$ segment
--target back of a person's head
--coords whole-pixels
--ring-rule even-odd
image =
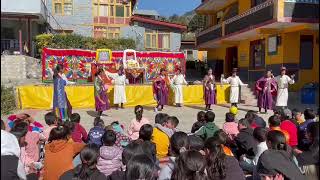
[[[268,132],[266,128],[258,127],[256,128],[255,128],[253,132],[253,136],[259,143],[267,141],[266,140],[267,132]]]
[[[220,129],[214,133],[214,136],[213,136],[215,140],[219,141],[220,143],[224,145],[225,144],[226,144],[228,137],[228,135],[221,129]]]
[[[310,119],[314,119],[316,117],[314,112],[313,109],[308,108],[306,109],[305,109],[304,113],[304,117],[306,120]]]
[[[6,129],[4,121],[1,119],[1,130],[5,130]]]
[[[276,130],[272,130],[267,133],[267,144],[269,149],[278,150],[282,150],[287,151],[287,147],[285,135],[280,131]]]
[[[156,125],[157,124],[161,124],[162,125],[167,122],[167,118],[169,117],[168,114],[162,113],[158,113],[157,115],[156,113],[155,120]]]
[[[74,130],[75,126],[75,123],[71,121],[66,121],[61,124],[66,128],[67,135],[71,135]]]
[[[250,110],[246,113],[245,118],[250,122],[248,123],[252,124],[257,116],[255,112],[251,110]]]
[[[81,165],[77,166],[74,170],[73,178],[82,179],[80,180],[85,180],[93,178],[92,173],[96,168],[97,161],[99,156],[99,148],[97,145],[93,144],[88,144],[82,149],[80,153]]]
[[[50,143],[56,140],[67,140],[68,132],[68,127],[67,127],[63,125],[60,125],[56,127],[51,130],[50,133],[48,140],[49,144]]]
[[[169,116],[167,119],[167,121],[170,121],[174,127],[177,127],[179,123],[179,119],[175,116]]]
[[[50,126],[51,125],[55,124],[57,121],[55,114],[53,112],[49,112],[47,113],[46,113],[44,117],[45,119],[46,124]]]
[[[100,117],[96,117],[94,120],[94,126],[97,127],[105,128],[105,126],[104,122]]]
[[[209,112],[206,112],[205,116],[206,122],[214,122],[215,118],[215,113],[211,111],[207,111]]]
[[[132,157],[139,154],[144,154],[144,152],[142,148],[141,143],[138,143],[137,141],[133,141],[131,142],[123,149],[122,156],[122,161],[123,165],[127,165],[127,164]]]
[[[116,135],[114,131],[112,130],[106,130],[101,139],[104,145],[107,146],[113,146],[115,144],[116,140]]]
[[[194,150],[190,150],[182,153],[181,154],[175,161],[175,167],[174,167],[171,179],[176,180],[206,180],[207,178],[205,171],[206,167],[206,161],[204,156],[199,152]]]
[[[190,135],[188,136],[189,146],[189,150],[194,150],[199,151],[204,150],[204,143],[203,139],[198,136],[194,135]]]
[[[79,114],[78,113],[75,113],[71,114],[70,118],[71,122],[78,123],[80,123],[80,118],[81,118]]]
[[[226,116],[225,120],[227,121],[225,122],[234,122],[235,121],[235,117],[234,114],[233,114],[229,112],[225,114],[227,115],[224,116]]]
[[[149,141],[144,141],[141,143],[141,147],[145,153],[143,153],[147,155],[155,162],[157,160],[156,153],[156,146],[153,142]]]
[[[186,151],[189,145],[188,139],[188,135],[186,133],[179,131],[181,132],[176,132],[171,136],[170,143],[170,151],[174,157],[178,155],[182,152]]]
[[[149,180],[156,180],[157,176],[156,175],[156,168],[155,163],[149,156],[142,154],[140,154],[135,156],[130,159],[126,166],[126,180],[136,180],[140,179]]]
[[[208,177],[213,177],[211,178],[217,177],[221,179],[223,179],[226,177],[225,160],[226,156],[223,150],[222,145],[220,140],[215,138],[216,137],[211,137],[207,139],[205,143],[205,148],[207,152],[209,152],[206,159],[207,159],[207,169]]]
[[[292,113],[290,109],[286,108],[287,109],[283,109],[281,112],[281,119],[282,121],[287,120],[293,119],[292,118]]]
[[[249,119],[245,118],[243,118],[239,120],[238,123],[239,124],[247,128],[250,128],[251,127],[251,123],[250,123]]]
[[[205,121],[205,114],[207,114],[203,111],[199,111],[197,114],[197,121]]]
[[[28,131],[28,128],[29,124],[23,121],[22,121],[18,123],[15,123],[13,127],[10,131],[10,133],[11,133],[16,136],[16,139],[17,137],[19,143],[21,144],[19,145],[23,145],[20,143],[24,143],[22,139],[24,138],[22,137],[25,137]]]
[[[299,109],[295,108],[293,109],[292,109],[291,113],[292,111],[292,115],[293,119],[295,119],[297,115],[301,113],[301,111]]]
[[[310,138],[311,142],[315,143],[319,143],[319,122],[313,122],[309,124],[308,123],[307,129],[308,137]]]
[[[153,132],[153,128],[152,125],[148,124],[145,124],[140,128],[139,133],[139,139],[141,139],[145,141],[150,141],[152,137]]]
[[[269,117],[268,122],[270,127],[276,127],[280,126],[281,122],[280,118],[278,117],[280,116],[274,115],[273,115]]]

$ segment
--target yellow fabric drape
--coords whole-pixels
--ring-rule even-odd
[[[24,86],[17,86],[17,96],[19,105],[21,109],[50,109],[52,104],[53,96],[53,86],[31,85]],[[94,99],[94,90],[93,86],[82,85],[84,86],[67,86],[66,91],[68,98],[73,108],[94,108],[95,104]],[[129,107],[138,105],[153,106],[157,104],[153,98],[152,85],[144,85],[130,86],[130,85],[126,87],[127,102],[125,105]],[[193,105],[204,104],[203,95],[203,89],[202,85],[192,85],[183,87],[184,103],[186,105]],[[229,85],[217,85],[217,104],[226,104],[229,100]],[[110,102],[113,103],[113,95],[114,91],[113,86],[109,86],[108,95]],[[172,89],[170,92],[169,103],[173,104],[174,99],[174,95]]]

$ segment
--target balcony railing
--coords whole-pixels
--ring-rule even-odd
[[[243,13],[227,20],[225,22],[225,35],[228,35],[251,27],[253,28],[258,25],[264,23],[273,19],[274,17],[274,4],[275,0],[269,0],[259,5],[254,7]]]
[[[197,44],[201,44],[209,41],[214,40],[218,38],[222,37],[222,25],[220,24],[213,26],[203,31],[198,34],[197,35]]]

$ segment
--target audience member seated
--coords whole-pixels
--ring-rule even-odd
[[[186,151],[189,146],[188,140],[188,136],[186,133],[182,132],[177,132],[173,134],[170,140],[170,154],[169,161],[167,165],[161,169],[159,176],[159,180],[170,180],[171,178],[172,172],[174,168],[175,164],[176,157],[177,157],[182,153]]]
[[[259,158],[257,165],[257,171],[262,179],[273,179],[277,178],[282,179],[290,179],[303,180],[306,178],[302,174],[297,166],[293,161],[292,156],[287,152],[289,147],[286,143],[286,139],[284,135],[281,131],[273,130],[268,132],[267,137],[267,141],[268,149],[263,152]]]
[[[94,124],[93,122],[94,127],[90,129],[88,136],[88,144],[95,144],[99,147],[103,146],[102,145],[102,141],[101,139],[105,132],[105,126],[104,122],[100,117],[96,117],[94,120]]]
[[[191,150],[195,150],[200,152],[201,154],[205,155],[204,148],[204,141],[199,137],[195,135],[189,135],[188,137],[189,147],[187,149]]]
[[[165,121],[164,125],[158,124],[156,122],[155,127],[159,129],[163,132],[167,134],[169,137],[170,138],[176,131],[176,127],[178,126],[179,122],[178,118],[174,116],[168,116],[166,122]]]
[[[198,130],[203,126],[206,124],[205,117],[205,112],[203,111],[199,111],[197,115],[197,122],[195,122],[192,126],[191,133],[194,133]]]
[[[44,136],[46,141],[48,141],[49,136],[52,129],[56,127],[57,127],[58,123],[58,120],[53,112],[47,112],[49,113],[45,114],[44,119],[45,117],[45,121],[48,126],[49,127],[44,128],[43,133]]]
[[[175,165],[173,170],[171,179],[174,180],[204,180],[208,179],[208,177],[205,172],[206,172],[206,162],[205,158],[200,152],[193,150],[189,151],[188,151],[181,153],[181,155],[174,161],[176,161],[176,165]]]
[[[251,160],[254,158],[256,150],[257,144],[257,143],[254,139],[253,134],[253,130],[249,122],[246,118],[242,118],[244,119],[240,119],[238,123],[239,133],[235,139],[235,141],[237,148],[236,154],[239,159],[242,155],[244,155]]]
[[[269,125],[269,129],[272,130],[276,130],[282,132],[285,136],[287,144],[288,142],[289,144],[290,138],[290,136],[288,132],[287,131],[280,128],[281,122],[281,118],[280,120],[281,116],[279,115],[272,115],[274,116],[270,116],[268,120]]]
[[[152,142],[156,144],[157,158],[160,159],[165,157],[168,155],[169,145],[169,136],[164,132],[159,129],[160,128],[154,127],[153,129]],[[166,114],[162,113],[158,113],[155,117],[155,124],[159,124],[163,126],[165,126],[167,119],[169,116]]]
[[[229,147],[228,143],[227,145],[228,138],[227,134],[221,129],[219,130],[215,133],[213,137],[214,137],[214,139],[218,141],[222,145],[224,153],[229,156],[234,156],[230,148]]]
[[[150,124],[150,122],[147,118],[143,117],[143,107],[140,105],[139,105],[134,108],[134,112],[136,116],[131,122],[128,130],[128,134],[131,139],[134,140],[138,139],[139,135],[139,131],[141,127],[145,124]]]
[[[204,140],[205,140],[213,136],[215,132],[219,130],[219,129],[214,122],[215,118],[215,113],[211,111],[207,111],[205,115],[206,123],[205,125],[201,127],[198,131],[195,132],[196,135],[200,137]]]
[[[320,165],[319,158],[319,122],[313,122],[307,125],[307,137],[309,141],[311,144],[307,150],[303,151],[296,150],[296,156],[299,166],[302,167],[308,180],[314,180],[319,179],[319,163]]]
[[[112,122],[111,125],[105,127],[107,128],[104,129],[109,130],[113,130],[115,132],[116,136],[116,140],[115,145],[119,147],[123,147],[127,145],[129,142],[130,144],[131,138],[125,135],[123,129],[119,123],[118,121],[114,121],[116,122]]]
[[[223,128],[222,128],[225,133],[227,134],[229,139],[232,140],[236,137],[239,132],[238,128],[238,124],[239,123],[235,122],[235,118],[234,114],[230,113],[226,113],[226,119],[225,117],[226,122],[223,124]]]
[[[253,129],[257,127],[261,127],[265,128],[266,127],[266,123],[263,119],[263,118],[257,115],[255,111],[251,110],[250,110],[246,113],[245,118],[248,119],[251,125],[251,126]]]
[[[210,177],[210,179],[225,180],[233,180],[235,179],[240,180],[244,180],[245,178],[243,171],[242,171],[236,158],[232,156],[228,156],[224,153],[222,145],[219,140],[213,137],[210,138],[205,141],[205,148],[207,165],[206,169],[208,177]]]
[[[44,127],[43,126],[42,124],[34,120],[30,115],[25,113],[20,113],[22,114],[10,115],[8,118],[8,125],[9,129],[13,128],[14,125],[16,121],[19,122],[24,121],[28,121],[29,123],[28,129],[29,131],[42,132]]]
[[[111,130],[107,130],[102,137],[103,144],[104,144],[100,149],[100,156],[98,160],[97,167],[101,172],[107,176],[111,174],[112,172],[120,169],[122,165],[122,150],[119,146],[115,146],[116,138],[116,134]]]
[[[138,154],[140,155],[136,155],[130,159],[126,167],[126,180],[137,180],[141,179],[150,180],[157,180],[158,174],[157,169],[155,165],[155,162],[146,155],[144,154]]]
[[[297,125],[295,126],[300,126],[304,121],[303,117],[302,116],[302,112],[299,110],[295,108],[295,109],[292,110],[292,118],[293,122]]]
[[[45,145],[44,171],[44,179],[47,180],[56,180],[65,172],[69,170],[74,168],[73,163],[73,158],[82,150],[85,145],[85,144],[74,142],[68,140],[68,134],[70,131],[67,126],[63,125],[59,125],[58,127],[52,129],[48,140],[49,143]]]
[[[73,113],[70,118],[72,120],[70,121],[74,123],[74,128],[72,134],[72,138],[74,142],[82,143],[83,142],[87,142],[88,135],[86,130],[85,129],[80,123],[80,115],[77,113]]]
[[[25,180],[26,178],[26,173],[24,169],[24,165],[22,163],[20,155],[21,151],[20,147],[24,145],[25,143],[25,137],[28,131],[28,129],[26,123],[22,123],[26,125],[24,126],[18,124],[14,127],[12,128],[10,133],[2,129],[1,130],[1,179],[6,180],[16,180],[21,179]]]
[[[62,180],[80,179],[83,180],[87,179],[102,180],[106,180],[106,176],[98,170],[96,166],[99,155],[99,147],[95,144],[88,144],[80,151],[81,164],[76,167],[75,168],[65,172],[63,175],[61,175],[59,179]]]
[[[287,132],[289,135],[289,140],[288,144],[292,147],[294,148],[295,147],[298,145],[298,139],[297,128],[295,124],[291,121],[292,117],[292,114],[290,110],[288,109],[284,109],[282,112],[281,116],[281,120],[280,129]]]
[[[298,145],[299,149],[303,150],[307,150],[310,145],[310,143],[308,139],[307,138],[306,133],[308,124],[315,122],[315,114],[313,110],[309,108],[307,108],[304,112],[304,114],[305,122],[304,122],[299,126],[299,130],[298,134],[299,136],[299,140]]]

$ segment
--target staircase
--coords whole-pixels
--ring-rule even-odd
[[[253,85],[249,85],[249,87],[243,86],[241,86],[241,102],[243,105],[250,106],[257,106],[257,100],[256,96],[254,92],[254,88],[250,88],[254,86]]]

